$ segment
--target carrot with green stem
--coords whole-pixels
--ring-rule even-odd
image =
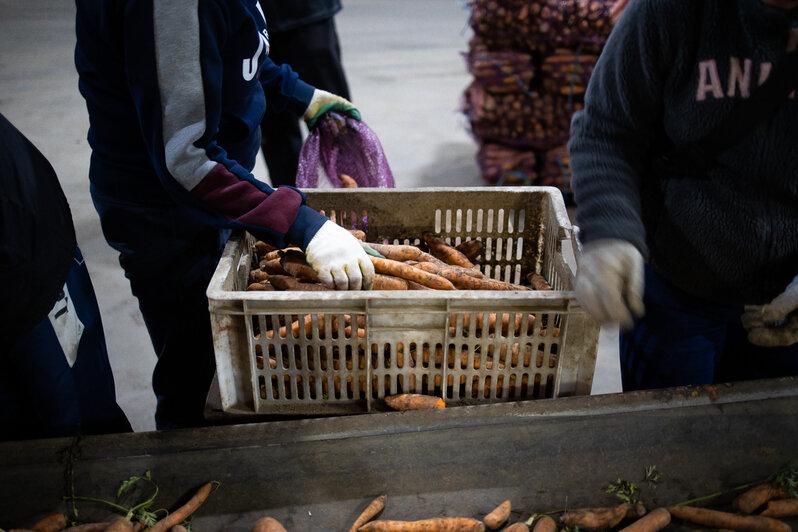
[[[195,512],[204,502],[210,494],[215,486],[219,484],[217,481],[210,481],[201,486],[187,502],[176,510],[154,524],[149,530],[149,532],[166,532],[176,525],[180,524]]]
[[[100,498],[72,495],[65,497],[65,500],[79,501],[77,500],[96,502],[107,505],[124,514],[110,522],[106,530],[109,532],[124,532],[133,530],[134,526],[133,520],[149,525],[155,522],[157,517],[150,509],[159,491],[158,485],[152,479],[148,470],[143,476],[133,476],[121,483],[117,491],[117,497],[121,497],[122,493],[129,489],[134,485],[143,481],[152,485],[153,491],[150,497],[138,504],[131,507],[126,507],[116,503]]]
[[[370,502],[364,510],[358,516],[350,528],[349,532],[357,532],[359,528],[372,519],[382,511],[386,505],[387,497],[386,495],[380,495]]]

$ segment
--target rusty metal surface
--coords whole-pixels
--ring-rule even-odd
[[[289,531],[346,530],[365,504],[380,493],[389,495],[383,518],[412,519],[449,515],[481,517],[506,498],[512,500],[514,521],[561,508],[612,504],[616,500],[602,489],[619,478],[639,484],[646,506],[670,504],[763,479],[796,454],[798,437],[798,381],[791,378],[714,387],[689,388],[464,407],[433,411],[277,421],[173,431],[86,437],[75,443],[69,439],[0,443],[0,527],[26,526],[42,515],[67,508],[63,502],[65,470],[64,453],[72,444],[75,491],[82,495],[112,497],[121,481],[149,470],[160,486],[159,505],[168,507],[209,479],[222,483],[197,514],[194,531],[215,530],[247,531],[259,516],[270,515],[280,520]],[[655,464],[662,477],[655,490],[641,481],[645,468]],[[81,505],[85,517],[99,509]]]

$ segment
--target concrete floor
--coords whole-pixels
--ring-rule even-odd
[[[379,136],[399,188],[438,186],[484,186],[474,159],[476,145],[468,134],[466,120],[459,110],[462,92],[470,81],[462,58],[470,37],[468,26],[469,12],[457,0],[344,0],[344,9],[336,19],[353,100],[359,108],[365,121]],[[71,207],[79,245],[87,262],[100,306],[120,404],[137,432],[153,430],[155,401],[150,384],[155,357],[137,306],[113,250],[105,242],[89,195],[87,174],[90,151],[86,139],[88,121],[85,106],[77,88],[77,77],[73,63],[74,33],[74,2],[31,0],[24,2],[0,0],[0,111],[37,146],[55,167]],[[602,330],[593,394],[621,391],[617,356],[617,329]],[[268,180],[266,168],[260,160],[255,175]]]

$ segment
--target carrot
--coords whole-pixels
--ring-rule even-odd
[[[408,283],[406,279],[384,274],[375,274],[372,286],[372,290],[408,290]]]
[[[471,261],[476,260],[484,251],[484,243],[480,240],[466,240],[454,247],[462,253]]]
[[[416,282],[411,280],[407,280],[408,288],[408,290],[431,290],[433,289],[429,287]]]
[[[330,291],[333,290],[319,283],[304,282],[290,276],[285,276],[275,275],[270,278],[270,283],[276,290],[303,291]]]
[[[447,265],[447,263],[438,258],[431,254],[426,252],[422,252],[422,253],[416,260],[420,262],[430,262],[436,264],[443,265]]]
[[[246,291],[272,291],[276,289],[270,284],[270,282],[254,282],[247,285]]]
[[[546,280],[543,276],[537,273],[532,273],[527,276],[527,279],[532,287],[536,290],[551,290],[552,288],[550,284]]]
[[[562,522],[568,526],[590,531],[602,530],[612,528],[619,524],[624,518],[643,515],[639,511],[645,512],[645,510],[636,509],[636,506],[628,503],[623,503],[613,507],[584,508],[567,511],[561,517]]]
[[[386,495],[380,495],[380,496],[371,501],[367,507],[362,511],[353,524],[349,532],[357,532],[359,528],[369,521],[380,512],[384,509],[386,503],[387,497]]]
[[[408,393],[406,394],[399,394],[385,397],[386,404],[392,408],[400,411],[415,410],[438,409],[445,408],[445,403],[443,399],[439,397],[417,394]]]
[[[367,243],[363,246],[367,246],[381,254],[386,258],[399,261],[416,260],[420,257],[423,252],[420,248],[411,245],[389,244]]]
[[[529,532],[529,528],[526,524],[522,522],[518,522],[510,525],[503,530],[503,532]],[[552,532],[556,531],[556,523],[555,528]]]
[[[373,264],[376,272],[395,276],[408,280],[414,281],[434,289],[451,290],[455,289],[454,285],[448,280],[444,278],[424,271],[395,260],[380,258],[368,255]]]
[[[342,184],[342,188],[358,188],[357,182],[350,176],[346,174],[341,173],[339,176],[341,180]]]
[[[275,258],[269,259],[262,259],[259,264],[259,271],[263,273],[269,275],[287,275],[290,273],[285,270],[281,263],[281,261],[279,257]]]
[[[193,496],[182,506],[159,521],[149,529],[149,532],[166,532],[174,526],[182,522],[195,512],[203,503],[207,498],[216,483],[214,480],[205,484],[197,490]]]
[[[106,530],[110,523],[106,522],[98,522],[94,523],[87,523],[66,528],[62,532],[103,532]]]
[[[429,247],[432,255],[449,264],[470,268],[475,266],[464,254],[448,244],[440,237],[430,232],[423,232],[422,237]]]
[[[727,529],[742,532],[791,532],[791,527],[787,524],[771,517],[753,516],[743,516],[733,513],[692,506],[672,506],[667,509],[673,517],[696,524],[716,529]]]
[[[767,502],[767,508],[759,515],[773,518],[798,516],[798,498],[784,498],[786,499],[772,500]]]
[[[318,277],[317,273],[307,261],[305,255],[301,251],[295,250],[286,250],[280,254],[279,262],[282,269],[298,279],[302,281],[307,281],[318,282]]]
[[[483,522],[489,529],[493,530],[497,529],[509,519],[511,508],[511,501],[508,499],[503,502],[483,518]]]
[[[366,236],[364,231],[356,229],[349,229],[349,232],[357,239],[361,241],[364,241]]]
[[[671,520],[670,512],[665,507],[659,507],[643,516],[621,530],[621,532],[657,532],[669,524]]]
[[[274,250],[278,248],[273,246],[262,241],[258,240],[253,245],[253,251],[257,257],[262,257],[269,252]]]
[[[362,526],[357,530],[360,532],[484,532],[485,528],[482,522],[475,519],[463,517],[447,517],[443,518],[434,518],[415,521],[404,521],[384,520],[372,521]]]
[[[275,249],[269,252],[260,259],[263,260],[271,260],[280,258],[280,254],[286,251],[291,250],[295,250],[301,252],[303,251],[295,246],[291,246],[281,249]]]
[[[275,519],[271,517],[264,517],[257,520],[254,525],[251,532],[287,532],[281,523]]]
[[[557,528],[557,523],[552,517],[548,516],[544,516],[535,523],[533,528],[533,532],[556,532]]]
[[[134,529],[134,525],[131,521],[129,517],[123,516],[119,516],[110,522],[110,523],[106,529],[105,528],[106,532],[132,532]]]
[[[57,532],[62,530],[67,527],[66,515],[58,513],[60,514],[56,514],[50,515],[36,522],[30,529],[37,532]]]
[[[763,483],[754,486],[736,497],[732,503],[734,508],[745,514],[750,514],[760,507],[764,505],[770,500],[788,498],[790,495],[787,489],[768,483]]]

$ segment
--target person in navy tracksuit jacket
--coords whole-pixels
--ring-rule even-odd
[[[672,157],[672,148],[688,150],[726,119],[737,115],[757,89],[798,48],[798,0],[631,0],[613,29],[589,82],[584,109],[573,117],[569,149],[580,237],[584,245],[578,267],[575,291],[586,310],[602,323],[621,323],[621,365],[624,390],[670,386],[693,385],[798,374],[798,100],[788,86],[775,114],[762,119],[705,164],[694,164],[683,156]]]
[[[292,111],[312,123],[324,112],[331,109],[358,115],[349,101],[301,81],[288,65],[276,66],[268,57],[270,45],[266,23],[257,0],[77,0],[75,61],[90,120],[88,137],[92,150],[89,175],[92,195],[107,242],[120,252],[120,261],[137,299],[158,358],[152,382],[157,399],[156,428],[202,425],[205,399],[215,370],[206,290],[229,229],[239,228],[280,248],[292,243],[303,248],[323,283],[342,289],[369,288],[374,269],[358,242],[346,231],[306,205],[303,193],[289,186],[272,189],[251,174],[260,145],[259,125],[266,106]]]
[[[114,380],[108,357],[101,317],[88,270],[78,247],[70,209],[54,169],[38,149],[2,115],[0,115],[0,271],[4,295],[0,300],[0,440],[16,440],[131,431],[131,426],[116,400]]]

